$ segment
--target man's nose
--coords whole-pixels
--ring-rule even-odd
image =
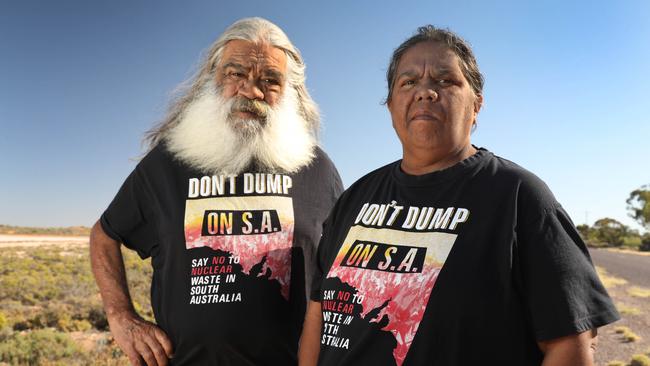
[[[250,100],[264,100],[264,94],[260,88],[257,84],[255,80],[244,80],[242,84],[238,90],[238,95],[245,97]]]

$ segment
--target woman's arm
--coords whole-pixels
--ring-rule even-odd
[[[594,366],[593,358],[597,342],[597,329],[592,329],[581,333],[563,337],[537,343],[544,354],[543,366]]]
[[[310,301],[307,308],[306,314],[299,346],[298,358],[300,366],[316,366],[317,364],[320,348],[320,340],[322,324],[322,315],[320,302]]]

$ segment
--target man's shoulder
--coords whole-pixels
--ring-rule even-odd
[[[327,170],[332,170],[336,171],[337,170],[333,162],[329,156],[319,145],[314,148],[314,158],[309,166],[316,169]]]
[[[301,176],[308,180],[312,180],[326,184],[329,182],[333,182],[338,185],[342,185],[340,176],[336,167],[333,162],[324,150],[320,147],[316,145],[314,152],[314,157],[309,164],[298,171],[296,175]]]
[[[175,159],[171,153],[163,143],[159,143],[149,150],[140,161],[138,164],[138,169],[145,170],[172,169],[179,168],[181,163]]]

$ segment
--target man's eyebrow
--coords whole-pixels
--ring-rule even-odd
[[[283,80],[284,78],[284,74],[281,72],[277,70],[271,69],[266,69],[268,70],[264,70],[263,74],[270,77],[275,78],[279,80]]]
[[[240,70],[246,70],[247,68],[243,65],[238,63],[232,62],[228,62],[222,66],[222,69],[233,68]]]

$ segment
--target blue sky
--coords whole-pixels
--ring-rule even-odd
[[[337,165],[347,186],[370,170],[400,158],[401,150],[387,111],[381,103],[386,94],[385,71],[392,50],[419,26],[428,23],[454,30],[472,43],[480,66],[486,78],[485,101],[472,141],[533,171],[547,183],[577,224],[610,216],[638,229],[627,215],[625,200],[632,190],[650,182],[649,158],[650,122],[646,110],[650,93],[650,3],[646,1],[597,2],[591,1],[501,2],[461,1],[435,1],[379,3],[375,1],[308,2],[259,1],[233,2],[200,1],[182,2],[112,1],[22,1],[1,1],[0,5],[0,224],[32,226],[90,225],[99,217],[137,161],[142,134],[163,116],[172,90],[191,74],[203,51],[230,24],[241,17],[262,16],[280,25],[302,52],[307,64],[307,85],[323,113],[322,144]]]

